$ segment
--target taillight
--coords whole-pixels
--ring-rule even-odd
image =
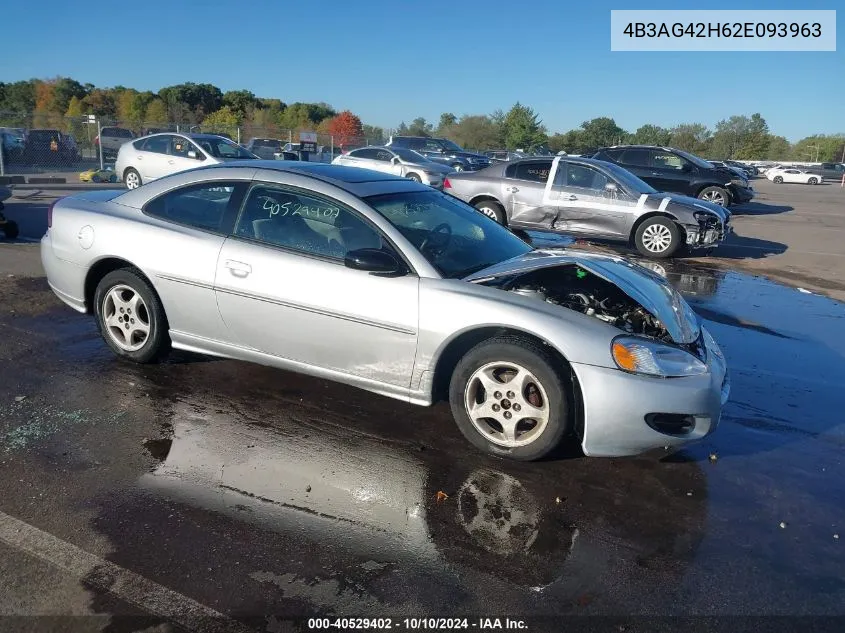
[[[448,178],[449,177],[445,178],[444,179],[443,184],[443,188],[445,189],[449,189],[451,188],[451,184]]]

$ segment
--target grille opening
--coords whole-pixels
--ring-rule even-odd
[[[695,416],[685,414],[663,413],[650,413],[645,416],[645,420],[649,427],[660,433],[673,436],[682,436],[687,435],[693,431],[695,427]]]

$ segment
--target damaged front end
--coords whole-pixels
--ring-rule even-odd
[[[700,248],[718,246],[727,236],[730,231],[730,227],[726,219],[723,223],[720,218],[706,211],[698,211],[693,214],[697,223],[696,225],[684,225],[687,246],[691,248]]]
[[[698,319],[685,301],[665,280],[654,273],[633,263],[616,257],[581,254],[573,255],[550,251],[535,251],[511,263],[511,270],[495,271],[491,269],[478,273],[467,280],[549,303],[593,317],[611,325],[628,334],[646,337],[681,347],[695,356],[703,360],[704,350]]]

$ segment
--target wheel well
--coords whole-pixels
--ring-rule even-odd
[[[705,184],[700,186],[696,189],[694,197],[698,197],[702,191],[709,188],[714,187],[720,188],[726,192],[730,197],[730,192],[727,187],[718,184],[712,183],[708,183],[710,184]]]
[[[137,274],[149,282],[149,279],[139,270],[128,261],[118,258],[105,258],[95,263],[89,271],[86,277],[84,290],[84,294],[86,309],[93,310],[93,301],[97,286],[104,277],[112,271],[124,268],[130,269]]]
[[[658,211],[659,212],[649,212],[637,219],[632,227],[629,239],[632,244],[633,242],[637,231],[640,225],[647,220],[654,217],[664,217],[674,222],[682,233],[682,237],[685,237],[685,231],[683,226],[678,223],[677,219],[667,213],[663,213]]]
[[[137,170],[132,167],[133,166],[129,166],[125,168],[122,175],[122,179],[125,180],[126,175],[131,169],[131,171],[135,171],[137,174]]]

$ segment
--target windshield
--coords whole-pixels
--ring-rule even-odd
[[[439,141],[443,148],[453,151],[458,151],[463,152],[464,150],[460,146],[453,142],[447,139],[443,139]]]
[[[611,174],[629,193],[644,194],[653,194],[658,192],[652,187],[629,171],[612,163],[604,163],[604,166]]]
[[[391,148],[392,151],[404,161],[416,163],[428,163],[433,162],[417,152],[416,151],[402,148]]]
[[[210,136],[192,139],[210,155],[217,158],[232,159],[254,159],[258,157],[244,148],[229,140],[222,137]]]
[[[533,249],[500,224],[451,196],[433,190],[428,191],[396,193],[369,197],[365,200],[392,224],[415,246],[444,278],[461,278],[494,264],[519,256]]]
[[[700,168],[710,169],[714,166],[696,156],[680,150],[673,150],[676,154],[684,158]]]

